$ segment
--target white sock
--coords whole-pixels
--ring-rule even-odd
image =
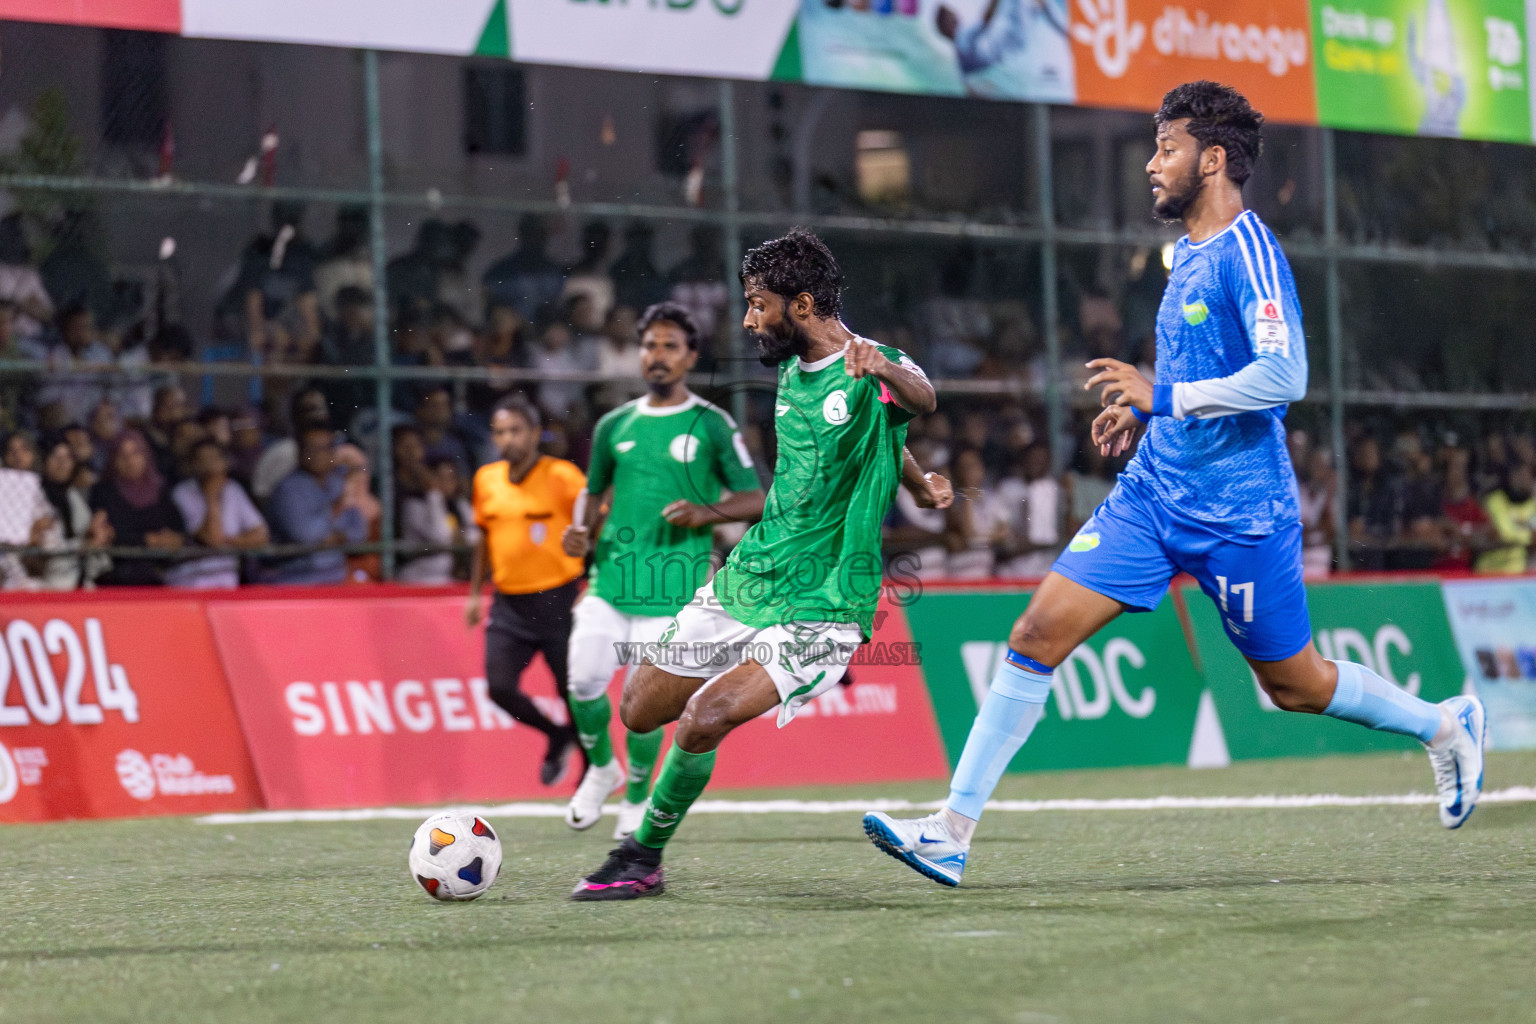
[[[1454,737],[1457,726],[1457,720],[1448,707],[1440,706],[1441,720],[1439,727],[1428,744],[1431,749],[1441,749]]]

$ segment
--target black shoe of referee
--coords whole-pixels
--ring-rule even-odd
[[[573,729],[567,728],[550,736],[545,756],[540,766],[539,775],[541,784],[545,786],[554,786],[559,784],[567,775],[571,758],[576,748],[576,737]]]

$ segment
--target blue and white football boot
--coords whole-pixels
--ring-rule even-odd
[[[1456,724],[1451,738],[1439,747],[1427,746],[1437,785],[1440,820],[1447,829],[1455,829],[1461,826],[1472,813],[1482,790],[1486,739],[1486,712],[1481,700],[1471,696],[1457,696],[1442,702],[1439,706],[1447,711]]]
[[[959,886],[965,866],[968,848],[953,839],[940,813],[916,819],[895,819],[882,812],[870,812],[863,817],[864,832],[877,847],[938,884],[951,887]]]

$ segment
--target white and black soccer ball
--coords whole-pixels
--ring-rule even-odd
[[[496,879],[502,860],[502,851],[497,835],[485,819],[472,813],[448,811],[432,815],[417,828],[411,844],[408,861],[412,877],[433,898],[443,901],[468,901],[481,896]]]

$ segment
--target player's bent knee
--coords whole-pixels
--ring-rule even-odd
[[[1028,611],[1015,622],[1009,636],[1009,646],[1018,653],[1046,665],[1055,666],[1071,651],[1058,650],[1062,645],[1057,633],[1045,619],[1044,615],[1032,614]]]
[[[679,721],[677,736],[686,750],[695,743],[703,745],[704,749],[713,749],[738,723],[731,701],[714,695],[707,690],[699,693],[690,699]]]

